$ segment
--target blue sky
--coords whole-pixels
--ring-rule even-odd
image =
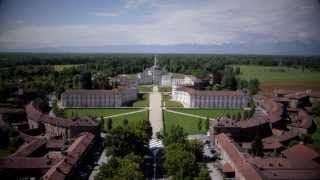
[[[319,50],[320,40],[320,2],[315,0],[191,0],[67,0],[0,0],[0,50],[3,51],[31,49],[37,51],[37,49],[47,50],[54,49],[64,50],[72,48],[80,50],[90,46],[90,51],[95,51],[95,47],[117,47],[121,50],[121,46],[128,47],[145,47],[152,45],[150,51],[157,51],[157,46],[168,46],[172,52],[175,48],[182,45],[199,46],[207,46],[223,48],[238,47],[234,52],[252,53],[252,47],[264,47],[271,49],[270,53],[275,52],[280,45],[289,53],[293,53],[301,47],[305,47],[305,54]],[[264,53],[262,48],[258,48],[258,53]],[[213,54],[216,48],[211,48]]]

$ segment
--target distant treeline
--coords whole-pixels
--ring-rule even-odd
[[[287,66],[302,66],[312,68],[320,68],[320,56],[282,56],[260,55],[227,55],[205,54],[159,54],[158,58],[161,65],[169,70],[176,72],[187,69],[191,66],[194,67],[194,65],[198,66],[205,65],[209,68],[213,68],[210,65],[211,63],[219,65],[234,64],[249,64],[258,65],[275,66],[280,64]],[[23,65],[47,65],[70,64],[104,63],[108,61],[114,62],[115,65],[132,64],[137,64],[141,66],[140,69],[147,65],[152,65],[154,54],[92,54],[70,53],[0,53],[0,67]],[[182,66],[176,66],[177,64]]]

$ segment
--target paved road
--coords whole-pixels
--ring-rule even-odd
[[[153,91],[150,95],[149,101],[150,107],[149,121],[150,121],[153,131],[153,138],[156,138],[156,133],[162,130],[163,126],[162,117],[161,98],[162,98],[160,93],[158,91],[158,87],[156,86],[153,87]]]

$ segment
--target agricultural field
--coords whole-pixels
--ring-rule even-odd
[[[54,69],[57,71],[63,71],[61,70],[65,69],[78,66],[78,64],[64,64],[62,65],[54,65]]]
[[[79,117],[84,116],[95,116],[99,117],[103,116],[103,117],[115,115],[125,113],[141,110],[142,109],[136,108],[127,108],[129,109],[123,108],[68,108],[64,109],[64,115],[67,119],[68,118],[79,116]]]
[[[151,85],[140,85],[138,88],[139,92],[152,92],[153,90],[153,86]]]
[[[162,105],[168,107],[183,107],[183,105],[179,102],[170,100],[170,96],[168,95],[162,95]]]
[[[170,108],[170,110],[172,110],[180,112],[185,113],[202,116],[204,117],[215,118],[228,115],[229,114],[230,116],[235,115],[239,114],[238,113],[242,114],[243,112],[243,110],[239,109],[192,109],[174,108]]]
[[[165,129],[166,131],[170,129],[172,126],[177,125],[181,126],[184,130],[185,132],[189,134],[193,134],[206,133],[207,131],[207,129],[205,129],[205,119],[201,119],[199,118],[182,115],[166,111],[164,111],[164,119]],[[199,121],[201,121],[201,130],[199,130]]]
[[[267,66],[249,65],[240,65],[240,73],[241,71],[240,77],[246,79],[250,79],[255,78],[259,79],[260,83],[260,89],[263,91],[269,92],[275,89],[287,89],[306,90],[304,89],[320,90],[320,72],[312,71],[305,69],[300,69],[288,67],[271,67]]]
[[[149,94],[142,94],[138,96],[141,96],[137,101],[132,104],[133,107],[148,107],[149,105]]]

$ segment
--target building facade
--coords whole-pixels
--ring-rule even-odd
[[[86,90],[82,89],[76,90],[68,90],[63,93],[62,92],[61,99],[62,105],[65,107],[119,107],[126,103],[133,101],[137,99],[137,88],[135,87],[119,87],[121,88],[110,90]]]
[[[246,107],[248,103],[249,99],[249,97],[242,92],[240,91],[207,91],[197,90],[192,88],[186,87],[173,87],[172,90],[172,100],[177,101],[183,104],[184,107],[189,108],[237,108]]]

